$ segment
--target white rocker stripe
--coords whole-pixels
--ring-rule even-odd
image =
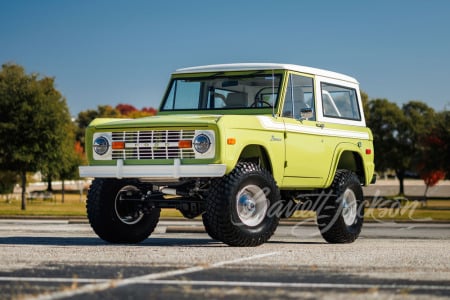
[[[276,122],[270,117],[263,116],[259,116],[258,118],[262,126],[266,129],[281,131],[294,132],[310,134],[327,136],[331,136],[349,138],[362,139],[369,140],[369,134],[366,132],[362,132],[321,127],[305,126],[297,126],[293,124],[286,124],[286,125],[282,122]]]

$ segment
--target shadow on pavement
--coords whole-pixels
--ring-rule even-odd
[[[164,246],[168,247],[173,246],[198,247],[228,247],[227,245],[219,241],[207,238],[196,239],[188,238],[153,238],[151,237],[140,243],[136,244],[114,244],[106,242],[99,238],[95,237],[24,237],[18,236],[16,237],[4,237],[0,238],[0,245],[37,245],[60,246],[130,246],[153,247]],[[272,240],[265,243],[272,244],[297,244],[301,245],[310,244],[327,244],[324,242],[288,241],[282,241]]]
[[[161,246],[185,246],[190,247],[219,246],[223,247],[225,245],[220,242],[209,239],[200,239],[178,238],[147,238],[144,242],[137,244],[112,244],[95,237],[2,237],[0,240],[0,245],[38,245],[61,246],[117,246],[121,245],[126,246],[140,246],[144,247]]]

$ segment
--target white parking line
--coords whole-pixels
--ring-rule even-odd
[[[271,252],[232,260],[217,262],[217,263],[198,266],[176,270],[157,273],[153,273],[146,275],[123,279],[111,280],[104,282],[89,284],[80,287],[76,289],[56,292],[48,294],[44,294],[30,299],[43,300],[49,300],[60,299],[82,294],[97,292],[112,288],[123,287],[123,286],[135,284],[144,281],[150,281],[173,276],[183,275],[220,267],[226,265],[272,256],[282,252]]]

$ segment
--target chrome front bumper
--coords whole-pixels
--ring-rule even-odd
[[[181,165],[180,159],[174,159],[174,165],[124,165],[122,160],[120,158],[115,166],[80,166],[79,171],[80,177],[109,178],[122,178],[171,179],[175,179],[183,177],[222,177],[226,171],[226,165],[222,164],[188,165]]]

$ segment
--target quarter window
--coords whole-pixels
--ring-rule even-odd
[[[358,104],[357,94],[355,90],[350,88],[330,84],[326,83],[321,83],[323,115],[326,117],[348,119],[351,120],[361,120],[361,116]]]

